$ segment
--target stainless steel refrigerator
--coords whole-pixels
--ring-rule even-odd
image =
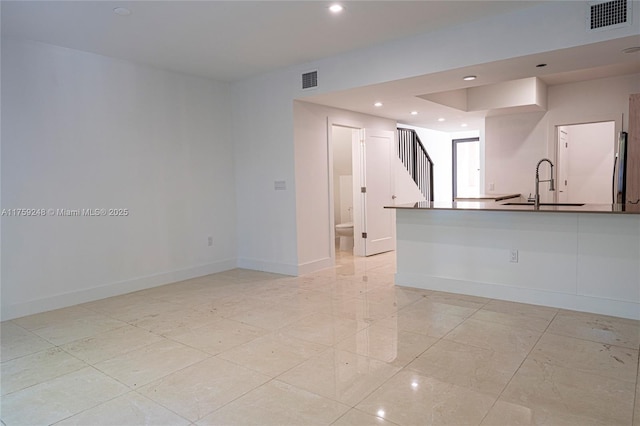
[[[627,132],[621,131],[618,136],[617,150],[614,162],[612,196],[613,194],[613,203],[624,204],[626,203],[626,188],[627,154]]]

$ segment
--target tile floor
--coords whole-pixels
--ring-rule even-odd
[[[242,270],[235,270],[1,323],[1,417],[3,425],[318,425],[640,425],[640,386],[638,375],[640,324],[636,321],[394,286],[395,254],[391,253],[359,259],[340,253],[337,267],[299,278]]]

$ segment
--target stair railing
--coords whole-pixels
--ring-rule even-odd
[[[397,128],[398,139],[397,152],[400,159],[416,184],[427,201],[434,201],[433,178],[433,170],[434,164],[423,145],[415,130],[411,129]]]

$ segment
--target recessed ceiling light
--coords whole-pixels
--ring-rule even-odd
[[[540,63],[542,64],[537,64],[536,67],[541,68],[545,67],[548,65],[545,63]]]
[[[476,79],[478,77],[474,75],[471,75],[463,77],[463,80],[467,81],[471,81]]]
[[[377,102],[373,104],[375,105],[373,106],[377,107],[381,107],[383,105],[382,102]]]
[[[636,46],[634,47],[630,47],[622,50],[622,52],[628,54],[638,52],[640,51],[640,46]]]
[[[132,12],[128,9],[123,7],[118,7],[113,9],[113,12],[118,15],[123,16],[127,16],[131,15]]]
[[[465,123],[461,124],[461,127],[465,127],[469,126]]]
[[[445,118],[438,118],[438,120],[436,121],[440,122],[444,122],[445,120]]]
[[[418,115],[418,111],[411,111],[411,113],[409,114],[414,115]]]
[[[344,8],[342,5],[338,4],[334,4],[330,6],[329,9],[332,13],[336,13],[336,14],[341,12],[345,9]]]

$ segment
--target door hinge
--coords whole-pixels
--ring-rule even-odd
[[[367,237],[367,233],[365,232],[362,233],[362,238],[366,239]]]
[[[366,192],[366,187],[361,187],[361,193],[366,193],[367,191]]]

